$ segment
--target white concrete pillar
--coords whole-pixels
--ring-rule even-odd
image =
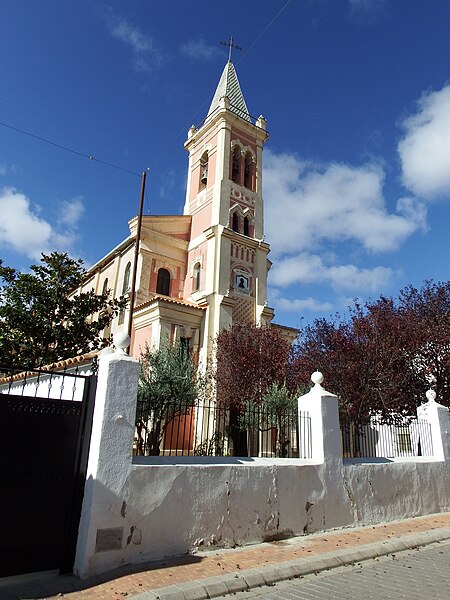
[[[428,401],[417,409],[418,418],[426,421],[430,423],[433,448],[433,456],[439,460],[450,460],[450,416],[449,409],[435,401],[436,393],[434,390],[428,390],[426,394]]]
[[[311,432],[312,460],[317,461],[319,463],[330,462],[342,459],[338,405],[338,400],[337,396],[326,391],[321,385],[323,381],[323,375],[318,372],[312,373],[311,380],[315,384],[309,392],[298,399],[299,422],[301,422],[302,413],[309,413],[311,420]]]
[[[100,360],[86,483],[79,528],[79,533],[74,568],[75,573],[82,577],[87,575],[93,570],[98,571],[112,567],[124,544],[124,515],[128,499],[125,495],[126,484],[131,468],[139,366],[138,361],[126,355],[123,349],[129,345],[129,336],[115,334],[114,344],[121,347],[116,352],[104,355]]]

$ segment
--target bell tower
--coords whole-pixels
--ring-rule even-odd
[[[223,71],[206,118],[199,128],[191,126],[185,146],[189,154],[187,187],[184,215],[191,215],[192,220],[188,257],[188,270],[184,298],[208,307],[204,335],[205,347],[221,329],[235,323],[269,324],[273,317],[273,310],[267,307],[267,275],[270,264],[267,257],[270,248],[264,238],[262,179],[262,162],[263,144],[267,141],[266,120],[261,116],[255,120],[249,114],[233,64],[229,60]]]

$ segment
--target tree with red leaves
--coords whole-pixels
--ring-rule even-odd
[[[276,455],[281,456],[287,455],[286,425],[285,421],[291,422],[295,419],[296,411],[293,400],[296,383],[292,375],[291,344],[277,327],[235,324],[230,330],[223,329],[216,338],[215,364],[213,370],[216,396],[219,406],[230,409],[228,428],[234,456],[257,455],[252,448],[253,432],[267,432],[273,430],[276,434]]]
[[[293,383],[290,373],[291,344],[276,327],[234,324],[230,330],[225,329],[220,332],[216,339],[216,346],[214,376],[218,401],[221,405],[238,409],[249,403],[260,404],[264,395],[272,383],[287,384]]]
[[[408,285],[400,294],[401,306],[408,319],[414,324],[416,344],[410,352],[410,358],[413,365],[413,371],[422,391],[432,386],[437,394],[437,401],[450,407],[450,282],[438,283],[427,281],[420,290]]]
[[[389,421],[395,415],[414,415],[417,406],[424,401],[426,391],[431,385],[436,389],[439,402],[450,407],[450,282],[437,284],[427,281],[420,290],[408,287],[401,291],[397,300],[384,297],[362,305],[356,302],[347,321],[319,319],[301,331],[295,360],[298,385],[306,384],[312,371],[319,370],[323,373],[329,389],[339,395],[341,412],[357,422],[364,423],[376,414]]]

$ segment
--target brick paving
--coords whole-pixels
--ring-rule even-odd
[[[450,512],[422,517],[373,526],[343,529],[302,536],[286,540],[227,550],[212,550],[158,562],[136,565],[133,569],[127,568],[107,573],[103,577],[79,582],[75,577],[51,576],[37,578],[19,577],[0,583],[0,600],[37,599],[56,600],[62,596],[67,600],[122,600],[165,586],[182,584],[256,568],[263,569],[268,566],[290,561],[320,556],[337,550],[354,549],[366,544],[388,542],[404,536],[422,533],[441,528],[450,527]]]
[[[265,587],[235,594],[232,600],[249,600],[253,599],[276,600],[332,600],[378,600],[406,598],[410,600],[421,600],[425,598],[449,600],[450,594],[450,541],[447,541],[362,562],[353,566],[341,567],[315,575],[310,575],[294,580],[281,582],[272,587]]]

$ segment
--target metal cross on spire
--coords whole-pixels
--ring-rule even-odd
[[[233,43],[233,37],[231,34],[230,37],[228,41],[226,42],[220,42],[221,45],[230,47],[229,48],[229,54],[228,61],[231,62],[231,56],[233,47],[234,48],[241,51],[243,50],[241,47]]]

